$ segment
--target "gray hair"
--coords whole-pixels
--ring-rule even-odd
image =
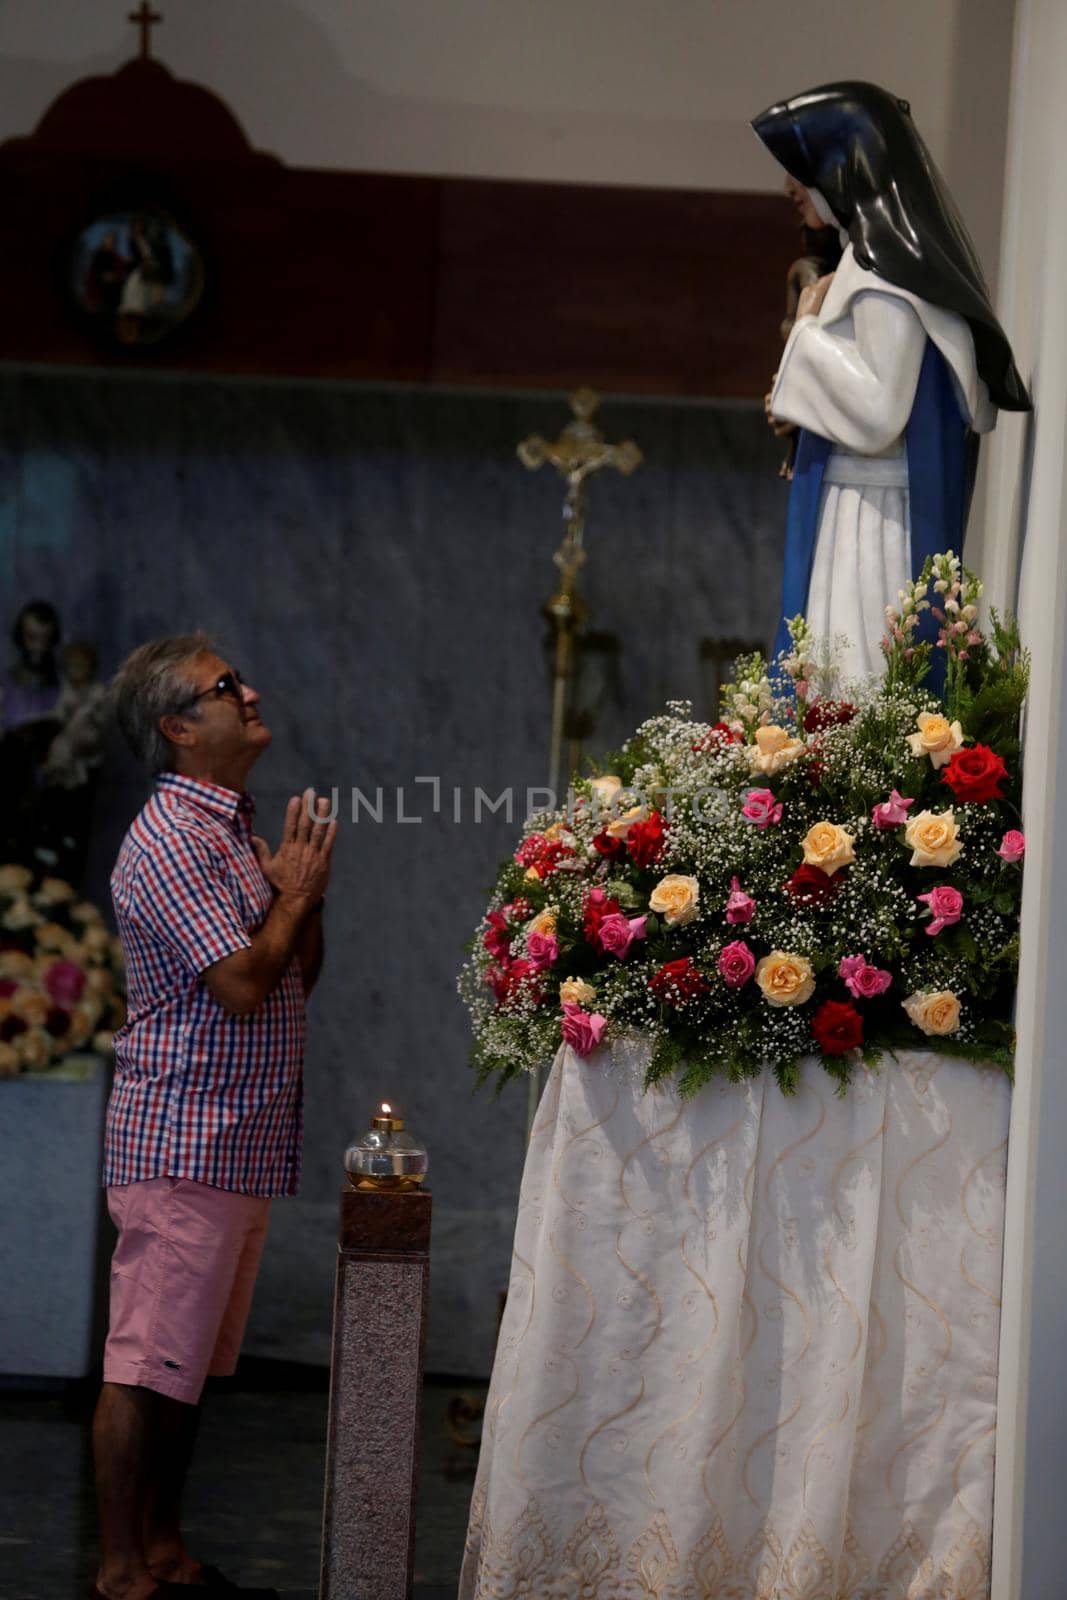
[[[197,693],[197,683],[185,670],[191,659],[202,653],[213,652],[212,642],[203,631],[154,639],[135,649],[120,666],[111,683],[110,691],[118,723],[133,753],[155,774],[172,769],[174,764],[174,747],[159,728],[160,718],[184,710],[193,717],[196,713],[189,706],[190,698]]]

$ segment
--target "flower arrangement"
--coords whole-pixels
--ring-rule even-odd
[[[741,1079],[770,1064],[784,1092],[796,1088],[800,1059],[815,1053],[843,1093],[858,1059],[875,1066],[883,1052],[916,1045],[1011,1068],[1023,836],[1018,827],[1020,780],[1019,720],[1029,672],[1016,625],[993,616],[989,638],[977,626],[981,582],[950,552],[934,558],[886,616],[885,674],[835,694],[833,652],[819,651],[803,618],[790,622],[792,649],[770,665],[756,655],[738,662],[715,725],[694,721],[685,702],[644,723],[604,772],[576,781],[566,809],[533,816],[513,857],[504,862],[458,983],[473,1022],[475,1069],[499,1083],[545,1064],[564,1040],[582,1057],[632,1029],[652,1043],[648,1082],[679,1072],[682,1093],[694,1092],[716,1074]],[[920,638],[920,620],[930,611],[937,639]],[[943,690],[931,687],[933,662],[942,667]]]
[[[95,905],[79,899],[71,885],[55,877],[36,878],[30,870],[17,864],[0,865],[0,1078],[47,1069],[72,1052],[89,1046],[99,1054],[110,1051],[113,1031],[125,1018],[123,961],[118,940],[108,932]]]

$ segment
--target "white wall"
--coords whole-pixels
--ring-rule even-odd
[[[1034,657],[1025,754],[1024,819],[1027,847],[1017,1019],[1018,1039],[1009,1164],[995,1503],[993,1595],[999,1600],[1052,1600],[1065,1592],[1062,1528],[1062,1487],[1067,1471],[1067,1252],[1063,1221],[1067,1208],[1067,1168],[1063,1152],[1067,1115],[1067,996],[1064,985],[1064,951],[1067,946],[1067,724],[1067,463],[1067,304],[1063,291],[1067,241],[1067,99],[1067,9],[1062,0],[1020,0],[1010,121],[1009,186],[1001,279],[1019,367],[1033,388],[1035,416],[1003,419],[992,453],[986,544],[995,602],[1013,604],[1020,556],[1019,614]]]
[[[156,0],[166,19],[155,31],[157,52],[178,75],[200,79],[229,101],[255,144],[297,165],[563,181],[756,190],[776,188],[779,172],[751,134],[747,121],[769,103],[818,83],[845,77],[871,78],[910,99],[918,123],[951,183],[987,263],[996,255],[1013,0],[808,0],[803,7],[786,0]],[[0,138],[28,131],[53,97],[75,77],[114,70],[136,46],[120,0],[6,0],[0,10]]]

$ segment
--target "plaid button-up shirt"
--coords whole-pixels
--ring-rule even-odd
[[[296,1193],[299,1178],[305,1003],[299,964],[294,957],[279,984],[252,1014],[240,1017],[224,1010],[200,976],[206,968],[251,944],[251,936],[267,915],[273,895],[252,846],[252,797],[186,776],[166,773],[126,834],[110,882],[127,969],[129,1016],[115,1037],[116,1074],[107,1116],[104,1182],[114,1186],[165,1175],[184,1178],[257,1197]]]

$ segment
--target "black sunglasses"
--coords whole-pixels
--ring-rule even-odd
[[[243,692],[244,682],[239,671],[226,671],[209,688],[194,695],[184,702],[183,706],[190,706],[207,697],[213,695],[217,698],[232,697],[240,706],[244,699]]]

